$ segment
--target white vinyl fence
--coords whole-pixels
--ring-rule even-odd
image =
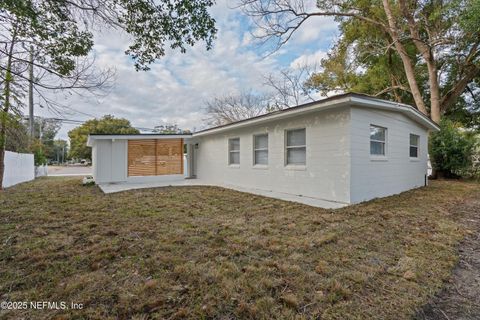
[[[35,169],[35,177],[49,176],[48,175],[48,167],[47,165],[44,165],[40,166],[36,166]]]
[[[5,170],[3,180],[3,186],[6,187],[12,186],[19,183],[29,181],[35,178],[34,154],[24,154],[7,151],[5,153]]]

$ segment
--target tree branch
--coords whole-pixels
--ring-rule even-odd
[[[388,92],[393,91],[397,89],[403,90],[403,91],[411,93],[411,91],[409,88],[402,85],[395,85],[388,87],[380,91],[373,95],[375,96],[379,96]]]
[[[444,112],[452,105],[453,105],[458,98],[465,90],[468,84],[475,78],[480,75],[480,67],[476,66],[475,64],[471,64],[467,69],[463,77],[458,81],[456,83],[442,98],[440,102],[441,106],[441,111]]]
[[[411,60],[404,46],[399,40],[399,32],[395,21],[394,16],[390,7],[389,0],[383,0],[383,5],[387,18],[389,26],[388,31],[395,45],[395,47],[401,58],[409,85],[411,91],[417,108],[426,115],[428,115],[428,113],[424,103],[423,98],[416,80],[415,75],[415,71]]]

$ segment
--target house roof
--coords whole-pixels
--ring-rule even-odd
[[[179,138],[188,139],[194,137],[207,135],[235,129],[282,119],[321,110],[327,110],[344,106],[351,106],[398,112],[403,114],[409,118],[432,131],[436,131],[440,130],[439,126],[429,118],[415,108],[409,105],[381,99],[362,94],[354,93],[346,93],[292,107],[223,125],[210,128],[190,134],[116,134],[112,135],[98,134],[91,134],[88,138],[87,145],[91,147],[94,140],[117,139],[133,139],[137,140],[144,139],[172,139]]]
[[[348,105],[352,106],[385,110],[399,112],[427,128],[434,131],[439,131],[439,126],[426,116],[415,108],[409,105],[381,99],[362,94],[354,93],[346,93],[315,101],[273,112],[246,119],[223,125],[202,130],[194,133],[193,137],[206,135],[247,126],[294,116],[314,111],[325,110]]]
[[[192,137],[192,133],[184,134],[175,134],[167,133],[163,134],[155,133],[149,133],[145,134],[89,134],[87,142],[87,146],[93,146],[93,141],[98,140],[132,140],[153,139],[188,139]]]

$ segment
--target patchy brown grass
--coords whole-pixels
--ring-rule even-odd
[[[13,319],[22,317],[38,319],[63,318],[133,319],[232,318],[255,319],[281,318],[286,319],[408,319],[441,288],[457,260],[456,246],[469,231],[469,226],[462,223],[464,216],[471,213],[456,209],[471,197],[480,196],[478,183],[435,181],[428,187],[338,210],[326,210],[213,187],[188,187],[149,189],[105,195],[96,187],[82,187],[76,178],[47,178],[13,187],[0,194],[0,301],[71,301],[84,304],[83,310],[42,310],[0,311],[0,318]]]

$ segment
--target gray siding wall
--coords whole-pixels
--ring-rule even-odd
[[[428,134],[427,130],[408,118],[399,113],[362,108],[351,107],[351,114],[351,189],[351,202],[355,203],[402,192],[414,188],[424,186],[427,169],[428,145]],[[370,124],[387,127],[387,149],[385,159],[376,159],[370,156]],[[409,155],[409,136],[412,133],[420,136],[419,159],[411,159]]]
[[[199,148],[195,150],[195,170],[198,179],[213,184],[222,184],[280,192],[348,203],[350,199],[349,187],[350,179],[350,112],[348,107],[334,110],[319,111],[291,119],[281,120],[259,126],[233,130],[223,133],[214,134],[197,138],[195,142],[199,142]],[[298,168],[285,166],[285,129],[306,128],[306,167]],[[253,162],[253,134],[268,133],[268,167],[254,167]],[[240,166],[228,166],[228,138],[240,137]]]

